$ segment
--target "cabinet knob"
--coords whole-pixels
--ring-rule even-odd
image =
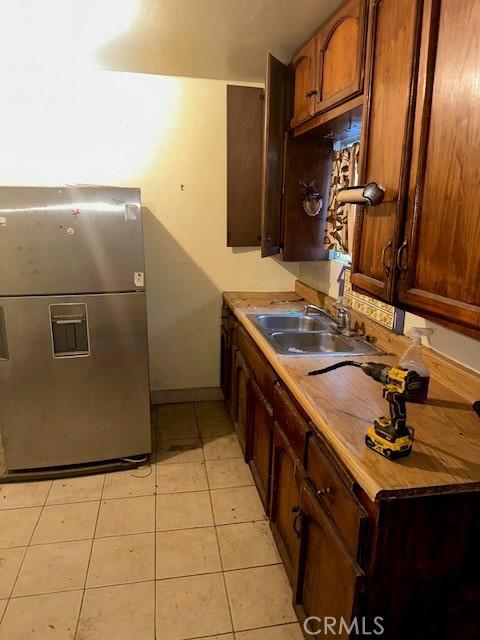
[[[320,489],[316,491],[317,496],[326,496],[330,494],[331,493],[331,489],[330,487],[326,487]]]
[[[313,90],[308,91],[305,93],[305,97],[311,97],[317,94],[319,92],[315,89],[311,89]]]

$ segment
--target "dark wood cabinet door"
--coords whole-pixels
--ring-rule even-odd
[[[451,327],[480,338],[480,219],[479,211],[480,165],[478,154],[480,147],[480,85],[478,81],[480,66],[480,2],[476,0],[457,1],[453,0],[434,0],[425,4],[419,77],[426,79],[419,85],[414,140],[414,157],[410,179],[407,221],[404,243],[398,257],[398,267],[401,273],[399,292],[400,301],[409,309],[434,319],[456,323]]]
[[[254,380],[252,380],[249,388],[248,421],[248,441],[247,448],[250,467],[261,499],[267,514],[269,513],[271,460],[273,425],[273,409]]]
[[[327,617],[335,619],[338,625],[342,618],[349,626],[355,616],[359,615],[359,598],[364,585],[365,574],[350,555],[329,515],[317,500],[307,481],[302,488],[300,504],[301,514],[301,545],[299,571],[295,599],[299,615],[303,619],[314,616],[323,620]],[[337,637],[348,638],[350,634],[336,626]],[[313,620],[309,628],[313,631],[319,630],[316,624]]]
[[[328,259],[328,251],[324,247],[324,235],[326,220],[325,213],[328,207],[328,194],[333,152],[331,142],[308,134],[298,137],[289,134],[286,140],[283,206],[283,247],[282,260],[287,261],[311,261]],[[312,180],[322,195],[323,205],[319,214],[312,217],[303,210],[304,190],[302,183],[309,184]]]
[[[370,6],[366,66],[366,99],[363,115],[359,184],[375,181],[385,189],[385,199],[380,205],[373,207],[357,207],[351,281],[354,289],[369,294],[386,301],[392,301],[395,293],[395,260],[406,203],[408,172],[410,163],[414,100],[421,17],[421,0],[371,0]]]
[[[316,77],[315,58],[316,60],[316,39],[312,38],[298,53],[292,60],[292,65],[294,72],[294,87],[293,110],[293,116],[290,123],[293,128],[308,119],[314,115],[315,107],[315,97],[318,92]]]
[[[221,336],[220,377],[221,387],[227,407],[231,409],[231,397],[232,375],[232,346],[230,341],[229,330],[222,325],[221,328]]]
[[[264,97],[262,88],[231,85],[227,85],[227,247],[260,246],[261,236],[262,174],[264,118]]]
[[[299,504],[300,498],[300,487],[304,475],[297,459],[289,445],[286,437],[278,423],[274,422],[273,450],[272,455],[272,489],[270,515],[272,532],[276,541],[278,549],[283,561],[290,582],[294,586],[297,573],[300,542],[299,520],[300,516]]]
[[[316,59],[316,70],[317,78],[316,85],[319,89],[315,96],[315,113],[324,111],[361,93],[363,89],[363,78],[365,45],[366,15],[366,0],[348,0],[332,17],[324,26],[317,36]]]
[[[284,139],[289,117],[292,87],[291,72],[289,68],[270,54],[268,54],[266,72],[265,96],[264,144],[263,167],[262,202],[261,253],[262,257],[278,254],[281,250],[282,240],[282,197],[284,154]]]
[[[247,414],[249,387],[251,377],[240,350],[236,349],[234,353],[233,380],[232,387],[233,399],[232,397],[233,417],[233,422],[244,454],[246,453],[247,437]]]

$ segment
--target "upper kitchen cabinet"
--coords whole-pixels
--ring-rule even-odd
[[[363,89],[363,80],[366,20],[365,15],[365,0],[347,0],[343,6],[332,16],[317,35],[316,40],[316,74],[315,113],[321,112],[349,99],[361,93]]]
[[[287,129],[293,98],[293,89],[290,68],[269,54],[267,62],[265,97],[265,126],[263,195],[262,214],[262,257],[281,254],[283,261],[304,261],[325,259],[328,254],[323,245],[325,222],[325,212],[328,200],[328,188],[332,157],[332,144],[324,136],[306,135],[297,138]],[[307,200],[314,209],[316,201],[320,207],[314,216],[306,212]]]
[[[294,99],[293,116],[289,125],[294,128],[319,114],[339,105],[362,93],[363,83],[366,21],[366,0],[347,0],[330,18],[313,38],[296,54],[291,63],[294,71]]]
[[[387,301],[392,301],[395,295],[395,264],[404,209],[411,149],[412,129],[411,125],[414,103],[415,73],[418,43],[421,20],[420,0],[371,0],[370,5],[366,69],[366,93],[363,114],[359,184],[377,182],[385,191],[384,201],[376,207],[357,207],[351,281],[355,289]]]
[[[264,101],[263,89],[245,86],[227,85],[227,247],[259,246],[261,239],[260,230],[262,187],[262,172]]]
[[[419,77],[413,145],[413,160],[411,165],[405,233],[398,251],[399,301],[408,309],[440,321],[454,322],[462,332],[480,337],[480,226],[479,205],[480,165],[477,155],[480,148],[480,0],[433,0],[425,3],[419,66]]]
[[[317,86],[316,69],[316,38],[312,38],[298,53],[292,60],[292,65],[294,72],[294,96],[293,117],[291,121],[291,126],[294,127],[312,117],[315,112],[315,98],[318,92]]]

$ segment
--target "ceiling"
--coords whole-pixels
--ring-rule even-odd
[[[271,52],[283,61],[288,61],[296,50],[315,32],[317,28],[340,4],[342,0],[137,0],[136,15],[128,29],[122,34],[105,44],[97,53],[97,60],[102,67],[113,70],[155,74],[260,82],[264,80],[265,61],[267,52]]]

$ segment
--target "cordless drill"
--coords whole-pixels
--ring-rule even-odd
[[[322,369],[312,371],[307,375],[318,375],[345,366],[353,366],[361,368],[364,373],[383,385],[383,397],[389,402],[390,417],[382,416],[376,419],[373,424],[369,427],[365,436],[365,442],[368,447],[391,460],[397,459],[406,456],[411,452],[414,438],[414,429],[406,424],[406,402],[421,386],[421,378],[416,372],[399,367],[393,367],[379,363],[371,362],[361,363],[354,361],[343,361]]]

